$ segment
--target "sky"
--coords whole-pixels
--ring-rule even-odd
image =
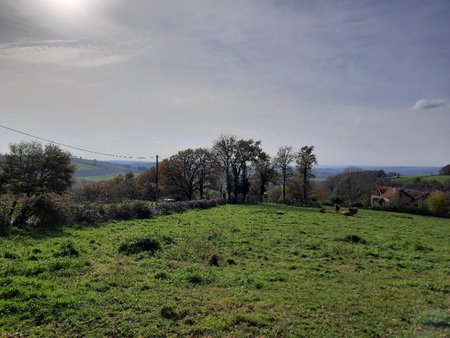
[[[51,140],[104,153],[139,157],[160,155],[163,159],[187,148],[210,147],[221,134],[233,134],[240,138],[260,140],[265,151],[274,156],[280,146],[290,145],[295,149],[314,144],[319,165],[373,165],[442,166],[450,162],[450,0],[396,0],[387,1],[237,0],[223,1],[205,0],[179,1],[127,0],[0,0],[0,124]],[[32,138],[0,128],[0,153],[7,152],[10,143]],[[73,155],[104,160],[115,159],[72,150]]]

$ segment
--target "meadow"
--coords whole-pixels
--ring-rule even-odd
[[[95,182],[108,180],[114,178],[120,174],[124,174],[130,172],[140,172],[135,168],[130,166],[122,165],[118,163],[111,163],[100,161],[90,160],[77,158],[73,158],[72,161],[76,168],[75,175],[74,174],[76,181],[91,182]]]
[[[0,238],[0,334],[51,337],[300,337],[388,337],[445,337],[450,335],[450,219],[362,210],[354,217],[345,217],[328,208],[323,215],[314,209],[269,205],[227,205],[207,210],[196,210],[144,220],[113,222],[95,227],[65,228],[55,231],[18,232],[7,238]]]

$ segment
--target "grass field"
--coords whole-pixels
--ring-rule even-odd
[[[112,179],[120,174],[124,174],[128,172],[133,171],[133,168],[124,166],[119,164],[115,164],[99,161],[88,160],[76,158],[72,158],[72,162],[76,167],[75,178],[79,181],[97,182]]]
[[[395,182],[408,183],[412,183],[419,178],[421,182],[431,182],[435,181],[441,183],[450,183],[450,175],[429,175],[427,176],[402,176],[398,178],[394,178],[393,181]]]
[[[59,232],[22,234],[0,239],[0,332],[4,334],[20,333],[25,336],[60,337],[169,337],[258,337],[366,337],[385,336],[414,337],[448,337],[450,332],[450,220],[436,218],[362,210],[356,217],[345,217],[328,210],[324,215],[313,209],[262,205],[256,206],[232,206],[228,205],[204,211],[194,211],[151,219],[110,223],[100,227],[75,229],[66,228]],[[154,237],[161,246],[151,253],[127,254],[119,251],[129,238]]]

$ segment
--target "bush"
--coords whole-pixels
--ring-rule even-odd
[[[226,201],[222,199],[215,200],[199,200],[187,201],[171,203],[162,203],[158,205],[155,209],[155,213],[159,215],[166,215],[174,213],[178,213],[183,212],[187,210],[194,209],[207,209],[218,206],[218,205],[222,205],[226,204]]]
[[[71,222],[76,224],[87,225],[93,225],[98,224],[108,219],[103,205],[99,204],[85,204],[83,205],[72,205],[70,212]]]
[[[152,217],[153,214],[147,202],[141,201],[132,201],[134,202],[130,202],[130,205],[134,218],[140,219],[144,219]]]
[[[63,225],[68,223],[68,218],[67,201],[59,196],[46,196],[38,199],[34,202],[33,207],[36,211],[33,218],[34,220],[33,225],[41,227],[51,227],[55,228]]]
[[[1,196],[3,197],[0,200],[0,236],[2,236],[7,235],[10,225],[10,214],[11,208],[13,204],[13,199]]]
[[[142,252],[146,252],[152,254],[161,249],[160,243],[157,239],[149,237],[141,237],[137,238],[130,238],[125,240],[120,244],[119,248],[119,252],[129,255],[132,254],[136,254]]]
[[[133,214],[131,206],[129,203],[121,203],[119,204],[114,204],[109,207],[108,211],[108,215],[107,215],[109,219],[118,220],[129,220],[133,218]]]
[[[427,202],[429,210],[438,214],[446,214],[448,210],[449,204],[449,203],[446,196],[444,192],[439,191],[435,191],[433,192],[432,192],[427,200]]]

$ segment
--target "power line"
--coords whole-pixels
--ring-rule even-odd
[[[126,156],[122,155],[112,154],[101,152],[91,150],[74,146],[69,145],[41,137],[25,132],[0,124],[0,127],[8,130],[28,136],[37,139],[51,143],[57,145],[64,147],[73,149],[89,153],[111,157],[130,159],[152,159],[155,157],[149,156],[138,156],[140,157],[132,156]]]

